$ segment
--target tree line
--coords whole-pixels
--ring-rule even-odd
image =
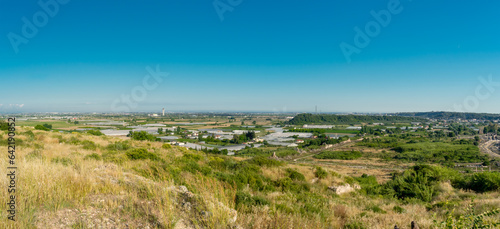
[[[315,124],[346,124],[369,123],[375,123],[379,122],[386,123],[396,123],[421,122],[426,120],[421,118],[399,116],[377,115],[346,115],[324,114],[312,114],[306,113],[304,114],[299,114],[289,121],[288,120],[288,124],[292,125]]]

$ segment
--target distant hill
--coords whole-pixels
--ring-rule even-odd
[[[405,123],[419,121],[425,121],[425,119],[418,117],[408,117],[401,115],[346,115],[324,114],[299,114],[289,121],[288,123],[292,125],[315,124],[347,124],[370,123]]]
[[[488,120],[492,121],[493,120],[500,120],[500,114],[478,113],[472,113],[452,112],[408,112],[404,113],[397,113],[393,115],[408,117],[426,118],[437,119],[469,119]]]

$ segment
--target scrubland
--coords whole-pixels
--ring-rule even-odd
[[[231,157],[194,151],[158,142],[136,141],[78,133],[63,133],[35,130],[29,127],[18,128],[16,140],[18,175],[16,222],[9,221],[5,210],[0,211],[0,228],[341,228],[393,228],[397,225],[401,228],[410,228],[410,222],[414,221],[422,228],[459,228],[459,217],[486,215],[481,218],[484,225],[491,225],[500,216],[494,212],[500,207],[498,174],[494,173],[469,177],[445,167],[418,165],[398,174],[394,174],[390,179],[379,177],[374,173],[350,177],[341,167],[326,166],[316,163],[293,163],[264,156]],[[361,189],[339,196],[328,187],[346,185],[360,185]],[[0,201],[5,204],[8,200],[8,179],[3,175],[0,179]],[[0,152],[7,152],[6,133],[2,132],[0,136]],[[344,153],[329,153],[321,158],[346,158]],[[8,168],[8,157],[0,157],[0,167]],[[476,187],[479,179],[490,184],[487,188]],[[404,148],[405,156],[412,157],[409,150]]]

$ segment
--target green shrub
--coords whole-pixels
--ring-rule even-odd
[[[203,160],[203,156],[199,154],[190,153],[186,153],[181,157],[184,159],[196,161],[196,162],[201,160],[202,158]]]
[[[131,139],[143,141],[145,140],[150,141],[157,141],[160,139],[145,131],[130,131],[128,135],[126,136],[133,138]]]
[[[81,144],[83,145],[83,149],[90,150],[95,150],[97,149],[97,145],[93,142],[88,140],[84,140]]]
[[[66,141],[67,143],[75,145],[80,144],[81,141],[77,138],[75,136],[71,136],[71,138],[67,141]]]
[[[349,176],[345,176],[344,178],[344,182],[351,185],[355,183],[355,179]]]
[[[106,147],[106,149],[110,150],[123,151],[128,150],[132,147],[131,146],[128,141],[123,141],[121,142],[117,142],[109,144]]]
[[[346,229],[366,229],[366,228],[362,222],[358,221],[350,221],[346,223],[343,228]]]
[[[103,153],[102,156],[103,161],[108,162],[114,163],[120,165],[128,159],[126,155],[113,151],[110,151]]]
[[[215,169],[219,170],[223,170],[223,171],[231,169],[236,167],[237,166],[237,162],[233,159],[231,157],[223,156],[218,156],[214,157],[209,157],[209,163],[208,161],[209,166]]]
[[[285,149],[280,149],[276,151],[276,156],[281,158],[284,157],[291,156],[299,154],[298,152],[292,149],[283,148]]]
[[[322,153],[313,156],[314,158],[319,159],[330,159],[349,160],[354,160],[358,158],[362,157],[362,153],[358,151],[344,152],[346,151],[326,151],[324,152],[320,152]]]
[[[261,196],[253,196],[245,192],[241,191],[237,191],[235,199],[235,204],[237,209],[241,209],[244,205],[250,208],[253,206],[260,205],[269,205],[270,203],[267,199]]]
[[[3,131],[7,131],[9,128],[9,124],[3,120],[0,120],[0,130]]]
[[[296,181],[304,181],[306,180],[304,175],[297,171],[293,169],[288,168],[285,170],[287,177],[288,177],[293,180]]]
[[[288,192],[299,193],[306,192],[310,191],[310,184],[309,184],[305,182],[299,182],[295,181],[295,183],[290,177],[286,177],[281,179],[280,179],[275,182],[276,186],[280,188],[284,192]]]
[[[367,207],[366,210],[371,210],[372,212],[386,214],[384,213],[388,213],[386,211],[382,209],[378,206],[377,205],[374,205]]]
[[[73,163],[71,159],[63,157],[56,157],[51,160],[52,163],[59,163],[65,166],[72,165]]]
[[[205,175],[207,175],[211,174],[212,170],[211,168],[206,166],[200,165],[195,161],[191,160],[189,160],[185,162],[183,167],[182,168],[183,171],[186,171],[191,173],[196,174],[199,172]]]
[[[164,149],[170,149],[173,147],[169,144],[163,144],[162,147]]]
[[[474,205],[472,202],[466,209],[466,213],[457,217],[454,215],[454,210],[446,212],[446,219],[441,222],[434,220],[434,223],[437,228],[449,229],[462,228],[498,228],[500,225],[497,215],[500,213],[500,209],[495,209],[478,214],[475,211]],[[495,219],[492,220],[487,220],[488,217]]]
[[[92,154],[87,155],[83,158],[85,159],[89,160],[88,159],[100,160],[102,159],[101,155],[100,155],[96,153],[92,153]]]
[[[101,136],[104,135],[101,131],[97,130],[88,130],[87,133],[93,135],[97,136]]]
[[[399,206],[394,206],[393,209],[394,212],[401,214],[406,212],[407,211],[403,208]]]
[[[49,131],[50,129],[42,125],[36,125],[35,128],[37,130]]]
[[[319,167],[316,167],[315,173],[314,171],[315,177],[316,177],[320,179],[324,179],[328,177],[328,172],[321,167],[317,166]]]
[[[375,176],[370,176],[366,174],[362,174],[362,176],[360,177],[355,177],[354,179],[358,182],[361,187],[361,188],[360,192],[369,195],[379,195],[381,191],[382,186],[378,184],[377,180]]]
[[[406,199],[413,198],[421,200],[426,202],[430,202],[439,192],[437,186],[439,182],[443,180],[444,177],[442,177],[438,170],[434,169],[437,167],[426,165],[417,165],[405,171],[401,174],[395,174],[392,180],[386,183],[386,187],[392,192],[394,196],[400,199]]]
[[[248,160],[247,159],[248,163],[254,164],[259,166],[274,167],[283,165],[283,163],[279,161],[262,156],[256,156],[252,158]]]
[[[26,157],[27,160],[42,159],[43,159],[43,154],[42,156],[41,150],[35,149],[35,150],[27,154]]]
[[[138,149],[133,149],[128,151],[126,154],[129,159],[134,160],[140,160],[147,159],[154,160],[158,160],[159,158],[156,154],[148,151],[147,149],[143,148],[136,148]]]
[[[484,192],[500,190],[500,173],[496,172],[483,172],[477,173],[460,178],[455,179],[452,183],[454,187],[471,190],[478,192]]]
[[[31,130],[29,130],[23,133],[23,134],[27,136],[32,139],[33,137],[34,139],[35,135]]]

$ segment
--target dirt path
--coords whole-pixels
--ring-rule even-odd
[[[499,144],[500,142],[500,140],[489,140],[485,142],[480,144],[479,147],[481,152],[485,153],[494,157],[500,158],[500,154],[497,153],[492,150],[491,148],[494,147],[495,144]]]

